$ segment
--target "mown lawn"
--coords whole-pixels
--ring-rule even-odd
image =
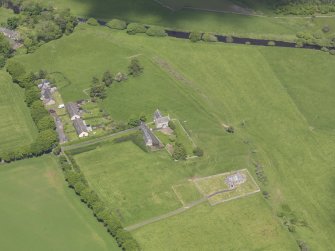
[[[70,189],[65,186],[63,175],[60,170],[54,157],[50,156],[45,156],[39,158],[31,159],[0,166],[0,219],[1,223],[0,234],[0,249],[15,251],[29,250],[33,251],[56,250],[70,251],[75,250],[81,250],[85,251],[98,250],[104,251],[111,250],[119,250],[115,243],[113,238],[107,233],[102,225],[98,223],[89,210],[81,203],[76,195]]]
[[[157,107],[184,122],[195,143],[205,150],[205,156],[202,160],[189,162],[177,172],[183,173],[183,178],[195,176],[201,177],[247,167],[255,177],[254,163],[260,163],[267,178],[267,183],[258,185],[271,194],[268,203],[262,202],[264,218],[270,218],[279,225],[280,220],[276,215],[283,204],[288,204],[291,209],[308,223],[309,227],[296,227],[296,231],[287,238],[284,225],[280,230],[285,238],[277,241],[290,246],[298,238],[306,241],[312,249],[325,250],[335,245],[333,220],[334,196],[334,129],[332,121],[334,117],[333,81],[335,77],[334,58],[325,53],[309,50],[199,43],[195,44],[170,38],[150,38],[144,35],[129,36],[122,32],[114,32],[106,28],[81,26],[73,35],[43,46],[34,54],[16,58],[34,70],[42,66],[40,59],[45,58],[43,65],[50,70],[65,72],[72,84],[62,90],[68,100],[85,97],[81,90],[88,87],[92,75],[102,72],[108,67],[113,71],[127,66],[129,55],[138,55],[145,68],[142,76],[111,87],[108,91],[108,97],[103,103],[103,107],[110,112],[114,119],[127,121],[130,116],[144,114],[151,117]],[[94,150],[84,159],[97,166],[97,174],[91,173],[92,177],[106,176],[116,166],[117,181],[108,184],[113,190],[131,194],[135,188],[143,187],[145,191],[155,191],[156,187],[144,183],[140,177],[133,177],[133,169],[142,171],[143,176],[164,178],[157,170],[166,167],[167,160],[158,160],[148,157],[129,159],[130,155],[139,156],[127,146],[121,153],[115,149],[120,157],[120,162],[113,158],[113,152],[103,148],[96,151],[107,160],[94,158]],[[168,239],[160,238],[159,233],[165,231],[165,222],[155,224],[155,231],[149,226],[144,227],[138,235],[139,241],[150,251],[171,244],[170,239],[177,239],[184,234],[178,223],[177,216]],[[132,209],[143,205],[139,198],[134,198],[135,203],[131,203],[131,195],[127,195],[124,207],[133,210],[131,217],[143,217],[162,212],[170,203],[163,204],[162,208],[148,210],[148,215],[140,209]],[[168,63],[179,73],[189,80],[187,83],[176,81],[174,77],[158,66],[153,59],[158,57]],[[180,246],[187,247],[200,238],[210,238],[211,232],[189,232]],[[243,239],[251,228],[246,220],[250,219],[236,217],[236,226],[244,226]],[[232,238],[221,238],[221,244],[239,247],[241,240],[225,243]],[[246,207],[255,212],[260,210],[251,196]],[[235,134],[225,133],[222,123],[235,126]],[[252,238],[254,248],[265,239],[260,234]],[[168,176],[164,189],[179,182],[169,184],[168,177],[180,176],[167,167],[172,176]],[[217,210],[221,213],[231,213],[224,202]],[[150,234],[157,242],[140,239]],[[193,214],[186,212],[184,218],[195,219]],[[205,226],[202,222],[197,222],[199,230]],[[129,176],[137,181],[128,182]],[[276,241],[267,238],[269,244]],[[86,164],[78,158],[82,166]],[[236,212],[243,209],[237,206]],[[108,175],[113,179],[113,172]]]
[[[19,86],[12,83],[11,78],[6,72],[0,70],[0,112],[2,116],[0,123],[0,152],[14,149],[21,146],[26,146],[33,142],[37,131],[35,126],[31,118],[29,110],[24,102],[24,91]]]

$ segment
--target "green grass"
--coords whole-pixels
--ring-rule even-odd
[[[12,16],[14,15],[13,12],[13,11],[0,7],[0,26],[2,22],[3,23],[6,23],[7,19]]]
[[[113,239],[106,231],[102,225],[98,223],[89,210],[82,204],[77,196],[70,189],[66,187],[63,176],[57,164],[56,159],[51,156],[44,156],[44,157],[26,160],[0,166],[0,219],[2,227],[0,229],[0,250],[7,250],[15,251],[26,250],[32,250],[36,251],[43,250],[88,250],[119,250]]]
[[[121,143],[113,143],[105,144],[95,150],[75,155],[75,158],[92,187],[98,192],[98,194],[114,208],[118,210],[125,225],[129,225],[135,223],[154,217],[178,208],[182,206],[172,189],[172,185],[184,180],[192,170],[185,169],[186,165],[182,163],[175,163],[165,151],[151,153],[147,153],[131,142],[129,141]]]
[[[182,201],[182,204],[187,205],[187,204],[200,199],[203,197],[196,188],[193,182],[189,180],[187,181],[173,186],[175,192],[178,198],[178,199]]]
[[[238,198],[242,196],[246,196],[255,193],[259,191],[259,188],[249,173],[246,169],[242,170],[239,170],[239,172],[246,176],[246,180],[244,183],[237,185],[233,190],[228,186],[225,181],[227,177],[234,173],[228,173],[220,174],[213,176],[201,178],[194,181],[196,185],[201,192],[202,193],[207,196],[212,196],[208,200],[211,205],[215,205],[219,203],[227,201]],[[216,192],[220,192],[224,190],[228,190],[230,189],[232,190],[228,191],[214,195]]]
[[[253,1],[249,1],[249,5],[257,11],[265,12],[269,17],[246,16],[226,13],[218,13],[203,11],[187,10],[171,11],[152,0],[126,0],[122,1],[112,0],[86,0],[82,1],[78,0],[53,0],[52,4],[64,8],[71,8],[75,15],[99,18],[109,20],[113,18],[118,18],[126,20],[130,22],[140,22],[148,24],[157,25],[179,29],[211,32],[260,38],[265,37],[271,39],[281,39],[290,40],[295,39],[295,36],[298,31],[312,31],[316,29],[320,31],[323,26],[318,23],[328,23],[333,31],[335,30],[335,23],[334,18],[317,18],[312,23],[311,19],[290,17],[280,18],[274,18],[272,10],[269,11],[267,4],[257,2]],[[205,6],[210,5],[225,9],[227,5],[221,2],[232,2],[230,1],[223,1],[211,0],[209,1],[192,1],[191,5],[202,8],[205,2]],[[169,2],[178,2],[174,0],[166,0]]]
[[[260,212],[267,219],[278,223],[279,219],[275,215],[283,204],[288,204],[298,217],[306,220],[310,227],[297,227],[297,232],[287,239],[285,227],[274,226],[280,232],[277,237],[264,239],[258,230],[268,225],[262,219],[259,224],[248,217],[235,217],[234,224],[238,230],[245,227],[239,236],[251,242],[250,247],[262,246],[263,241],[268,241],[269,249],[276,250],[270,243],[293,244],[295,239],[304,239],[312,249],[325,250],[335,245],[333,235],[335,228],[331,223],[334,216],[334,148],[335,127],[333,122],[335,101],[333,97],[334,58],[325,53],[310,50],[199,43],[195,44],[170,38],[150,38],[144,35],[132,36],[99,27],[80,26],[74,34],[42,46],[35,54],[16,57],[33,70],[43,65],[48,69],[64,72],[72,84],[61,90],[68,100],[81,98],[85,95],[81,90],[88,87],[91,77],[110,68],[114,72],[128,65],[128,56],[141,54],[140,59],[145,68],[142,76],[112,86],[108,91],[108,98],[101,104],[115,120],[126,120],[133,115],[145,114],[149,118],[158,107],[182,121],[187,121],[187,127],[196,144],[205,151],[205,158],[170,167],[170,158],[164,153],[146,154],[139,149],[127,145],[106,147],[76,156],[79,163],[101,194],[109,190],[105,195],[124,215],[124,220],[128,223],[163,213],[177,206],[177,199],[172,199],[172,192],[167,194],[158,206],[154,199],[153,192],[163,194],[175,185],[193,176],[202,177],[247,167],[254,176],[253,161],[259,161],[262,165],[268,181],[260,187],[271,194],[268,203],[254,197],[223,204],[206,212],[213,218],[238,212],[242,204],[244,212]],[[211,239],[212,232],[185,232],[181,226],[169,232],[168,239],[161,238],[160,233],[166,232],[165,221],[141,228],[136,236],[145,248],[156,250],[180,241],[180,247],[187,247],[201,240]],[[188,79],[187,83],[178,81],[154,62],[153,57],[158,57],[169,63],[178,72]],[[220,239],[225,245],[243,249],[241,240],[225,232]],[[197,208],[180,216],[186,220],[197,218]],[[229,134],[225,132],[222,123],[234,126],[235,134]],[[212,225],[205,221],[197,223],[197,230]],[[248,234],[255,230],[254,224],[258,225],[255,238],[249,239]],[[156,179],[160,182],[156,185],[149,182]],[[222,225],[218,232],[227,230]],[[179,216],[173,220],[174,224],[179,221]],[[156,240],[150,242],[149,235]],[[134,176],[137,172],[143,176]]]
[[[134,231],[133,234],[139,241],[144,250],[169,250],[176,249],[176,245],[182,250],[201,250],[205,249],[216,250],[298,250],[289,234],[283,231],[269,211],[268,207],[260,195],[254,197],[248,197],[244,199],[221,204],[214,207],[204,204],[191,209],[185,213],[147,226]]]
[[[13,150],[19,147],[28,145],[33,142],[37,131],[33,122],[30,116],[30,112],[25,103],[24,102],[24,91],[17,85],[13,84],[9,75],[5,71],[0,71],[0,111],[2,118],[0,121],[0,152],[2,151]]]

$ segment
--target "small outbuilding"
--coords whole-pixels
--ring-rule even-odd
[[[76,131],[79,137],[80,138],[89,136],[87,127],[86,126],[84,122],[81,118],[77,118],[73,120],[73,124]]]
[[[228,176],[225,180],[225,182],[230,188],[234,188],[238,185],[243,184],[245,181],[246,183],[246,175],[240,172],[238,172]]]
[[[159,110],[157,109],[154,114],[154,121],[157,129],[161,129],[166,128],[169,126],[170,117],[168,116],[163,116]]]
[[[71,102],[67,104],[66,105],[66,109],[70,117],[70,119],[74,121],[75,119],[79,119],[81,118],[80,115],[79,108],[77,104],[72,102]]]

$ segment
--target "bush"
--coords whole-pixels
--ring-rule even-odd
[[[233,37],[231,36],[226,36],[226,43],[233,43],[234,41]]]
[[[335,49],[333,49],[328,52],[332,55],[335,55]]]
[[[202,36],[202,40],[206,42],[217,42],[218,40],[216,36],[214,34],[210,33],[204,33]]]
[[[91,25],[92,26],[98,26],[99,25],[98,21],[94,18],[90,18],[87,20],[87,24]]]
[[[246,43],[245,41],[245,45],[251,45],[251,42],[247,41]]]
[[[131,75],[135,77],[141,75],[143,72],[143,68],[140,63],[138,59],[139,58],[132,58],[130,65],[128,67],[128,71],[129,75]]]
[[[277,44],[273,41],[269,41],[268,44],[268,46],[275,46]]]
[[[42,117],[37,123],[37,127],[39,131],[47,130],[48,129],[53,129],[54,131],[55,127],[55,124],[53,118],[49,115]]]
[[[127,28],[127,25],[125,21],[117,19],[113,19],[107,23],[107,27],[111,28],[112,29],[123,30]]]
[[[199,147],[197,147],[193,150],[193,154],[199,157],[202,157],[204,155],[204,151]]]
[[[229,133],[234,133],[235,131],[234,127],[230,126],[225,130]]]
[[[325,52],[329,52],[329,49],[327,47],[323,47],[322,46],[321,51]]]
[[[330,29],[329,25],[324,25],[322,29],[322,30],[324,33],[328,33],[330,30]]]
[[[173,130],[177,129],[176,128],[176,126],[172,120],[170,120],[168,124],[169,128]]]
[[[196,42],[200,41],[202,37],[202,33],[198,32],[191,32],[189,36],[190,41],[195,42]]]
[[[155,26],[153,26],[149,27],[146,31],[146,33],[148,36],[163,37],[167,36],[167,34],[164,28]]]
[[[138,33],[145,33],[146,31],[146,27],[144,25],[137,23],[130,23],[129,25],[128,23],[127,29],[127,33],[130,35],[134,35]]]

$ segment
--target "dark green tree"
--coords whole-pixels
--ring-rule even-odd
[[[114,80],[114,77],[110,71],[106,71],[103,75],[102,81],[107,87],[111,86]]]
[[[131,62],[128,68],[128,72],[130,76],[131,75],[135,77],[141,75],[143,72],[143,68],[140,63],[138,59],[139,58],[132,58]]]

